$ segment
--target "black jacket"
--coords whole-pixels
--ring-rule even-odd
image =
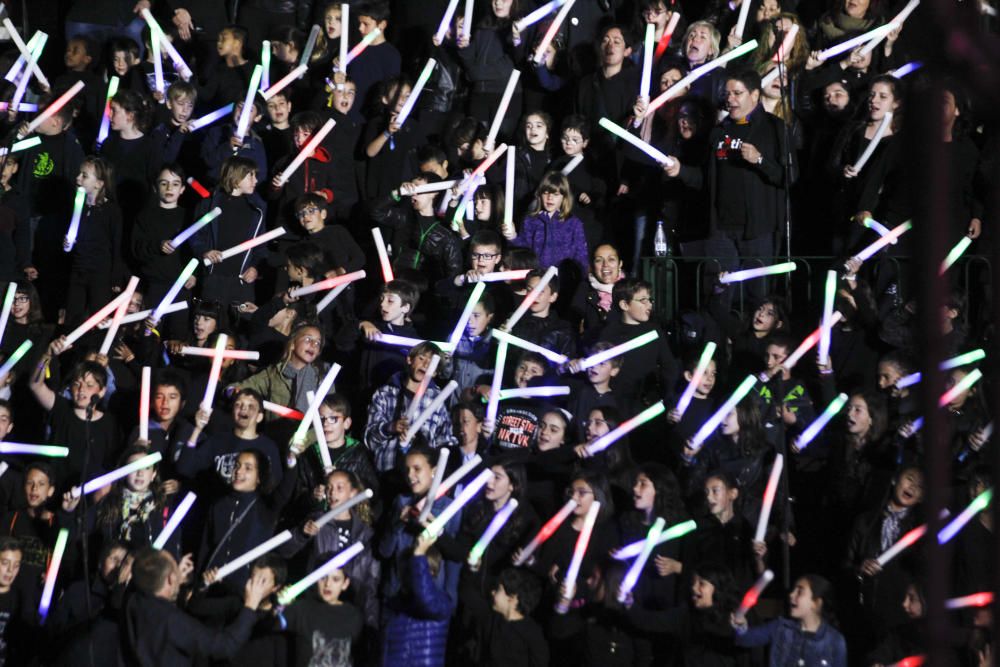
[[[457,235],[451,231],[446,222],[435,218],[422,218],[415,215],[408,202],[403,206],[398,206],[392,197],[384,197],[372,203],[371,218],[376,225],[402,231],[408,247],[394,259],[394,264],[425,271],[429,260],[434,268],[430,272],[431,281],[461,273],[463,268],[463,260],[461,243]]]

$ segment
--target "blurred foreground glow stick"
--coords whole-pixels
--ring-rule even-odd
[[[682,417],[685,413],[698,388],[711,361],[717,346],[715,342],[709,341],[703,350],[691,379],[688,383],[677,404],[676,408]]]
[[[189,132],[193,132],[213,123],[232,113],[235,105],[231,103],[191,121],[188,125]]]
[[[566,0],[550,24],[532,57],[532,61],[536,66],[544,62],[546,51],[558,33],[564,21],[576,0]]]
[[[968,236],[963,236],[959,241],[948,253],[946,257],[943,261],[939,270],[939,275],[943,275],[966,251],[971,245],[973,239]]]
[[[175,249],[182,244],[201,229],[217,218],[222,212],[221,207],[215,207],[209,211],[195,222],[177,235],[171,240],[171,244]]]
[[[775,574],[769,569],[764,571],[755,583],[745,594],[738,609],[735,613],[736,617],[741,620],[745,618],[746,614],[757,604],[760,596],[773,579]]]
[[[566,592],[566,597],[560,597],[556,604],[556,612],[560,614],[567,613],[576,591],[576,584],[582,562],[586,552],[601,505],[600,501],[594,500],[587,513],[582,527],[576,541],[573,555],[563,580],[563,588]]]
[[[406,417],[408,421],[412,421],[416,417],[421,401],[436,373],[441,360],[440,355],[434,354],[431,359],[427,368],[410,402],[406,412]]]
[[[405,444],[411,442],[420,429],[431,417],[435,412],[443,407],[445,402],[458,388],[458,382],[453,380],[448,383],[434,399],[428,407],[424,409],[410,426],[407,432],[402,439],[401,444]]]
[[[15,454],[41,456],[57,458],[63,458],[68,457],[69,452],[69,448],[64,446],[48,445],[37,445],[7,442],[0,442],[0,454]]]
[[[570,360],[566,356],[555,352],[549,349],[500,330],[494,330],[493,335],[497,340],[508,343],[522,349],[531,351],[539,354],[556,364],[563,364]]]
[[[167,542],[177,529],[194,503],[197,497],[194,492],[188,492],[176,508],[161,532],[152,544],[152,548],[159,550],[164,548]]]
[[[818,53],[817,58],[821,61],[827,60],[831,57],[851,50],[858,45],[869,42],[874,39],[886,36],[894,27],[890,24],[885,24],[856,37],[837,44]]]
[[[279,177],[279,181],[281,185],[287,183],[292,174],[317,150],[324,139],[332,130],[336,124],[335,119],[329,118],[320,129],[313,134],[302,148],[298,154],[281,173]]]
[[[837,273],[833,270],[828,270],[826,278],[822,320],[820,330],[820,337],[818,351],[818,362],[820,366],[828,366],[831,343],[833,323],[833,317],[837,288]]]
[[[141,383],[139,409],[139,440],[149,442],[149,410],[151,394],[151,367],[143,366],[141,373]]]
[[[615,442],[637,428],[664,413],[666,409],[663,402],[659,401],[631,418],[621,423],[617,428],[598,438],[586,446],[587,451],[592,455],[602,451],[610,446]]]
[[[920,4],[920,0],[911,0],[907,4],[887,25],[891,26],[893,30],[901,28],[904,22],[909,16]],[[869,41],[860,51],[860,55],[868,54],[878,46],[889,34],[892,31],[881,33]]]
[[[659,335],[656,330],[652,330],[634,338],[631,340],[585,358],[580,362],[580,369],[585,370],[604,362],[641,347],[658,339]]]
[[[771,469],[768,481],[763,498],[762,508],[758,520],[754,540],[758,542],[763,542],[765,538],[768,523],[773,506],[781,476],[784,463],[784,458],[782,454],[777,454]]]
[[[893,116],[892,111],[886,111],[876,130],[875,134],[853,167],[856,172],[860,172],[872,156],[875,150],[889,128],[891,124]]]
[[[435,500],[442,497],[472,471],[482,463],[482,457],[477,454],[446,478],[437,489]]]
[[[475,0],[465,0],[463,19],[461,31],[462,36],[468,41],[471,37]]]
[[[82,494],[89,494],[113,483],[136,471],[151,467],[162,461],[162,455],[158,452],[154,452],[105,474],[95,478],[85,483],[82,488]],[[73,496],[79,496],[81,492],[81,487],[74,487],[73,492]]]
[[[719,282],[725,284],[735,283],[766,276],[783,274],[791,272],[796,270],[796,265],[793,261],[779,264],[731,272],[724,277],[720,277]]]
[[[475,285],[468,299],[464,309],[450,336],[449,341],[452,345],[457,345],[460,340],[474,309],[478,304],[485,290],[486,282],[478,282]]]
[[[505,331],[511,331],[517,323],[528,311],[554,276],[558,275],[558,269],[554,266],[550,266],[539,282],[530,290],[516,310],[508,319],[502,328]]]
[[[253,105],[254,99],[257,94],[262,73],[262,69],[260,65],[256,65],[253,70],[251,78],[239,117],[235,134],[236,138],[242,141],[245,137],[250,127],[253,116]]]
[[[217,337],[210,372],[201,404],[202,409],[210,412],[212,409],[224,359],[224,353],[228,340],[228,335],[219,333]]]
[[[413,87],[400,112],[397,117],[396,121],[399,126],[403,125],[415,106],[437,63],[434,58],[429,58]]]
[[[118,306],[115,310],[111,324],[99,349],[99,354],[106,355],[110,352],[115,337],[130,303],[139,281],[138,277],[132,276],[123,292]]]
[[[567,518],[576,508],[579,504],[573,499],[569,499],[560,510],[547,521],[525,548],[521,550],[514,562],[514,566],[521,566],[529,560],[538,547],[548,540]]]
[[[291,290],[290,295],[294,297],[299,297],[335,288],[342,285],[346,285],[366,277],[366,271],[360,270],[320,281],[308,286],[301,287]]]
[[[938,532],[938,540],[939,544],[944,544],[951,540],[960,531],[980,512],[984,510],[990,505],[994,489],[990,488],[981,493],[957,516]]]
[[[653,550],[656,546],[659,538],[665,525],[665,521],[662,517],[658,517],[650,528],[644,541],[641,553],[632,563],[618,591],[617,597],[618,601],[624,603],[635,586]]]
[[[714,432],[725,418],[750,391],[757,384],[757,378],[749,374],[726,401],[701,427],[692,438],[691,445],[693,449],[698,450],[709,436]]]
[[[443,480],[445,474],[450,451],[447,447],[441,447],[438,451],[438,459],[434,469],[434,475],[430,486],[426,495],[422,500],[422,508],[418,520],[421,524],[425,522],[433,509],[433,503],[437,498],[437,490],[440,486]]]
[[[523,32],[525,28],[536,23],[555,11],[567,1],[565,0],[552,0],[528,14],[519,20],[515,22],[515,30],[518,32]]]
[[[148,8],[141,10],[140,13],[150,27],[151,39],[157,39],[160,43],[161,48],[166,52],[173,62],[176,69],[184,80],[188,80],[192,77],[193,73],[189,66],[187,65],[151,13]]]
[[[300,66],[308,66],[310,60],[312,56],[318,38],[322,28],[318,25],[314,24],[310,31],[305,47],[302,52],[299,63]]]
[[[873,230],[880,236],[885,236],[890,233],[889,229],[877,221],[869,217],[863,221],[863,226]],[[894,244],[898,243],[898,239],[895,239],[890,242]]]
[[[500,391],[500,400],[562,396],[571,394],[569,386],[543,386],[541,387],[533,387],[504,389]]]
[[[802,433],[796,441],[796,446],[800,451],[807,447],[838,413],[841,411],[848,400],[848,394],[841,393],[832,400],[824,410]]]
[[[321,527],[332,521],[338,516],[349,511],[356,506],[374,497],[373,489],[368,488],[345,501],[335,506],[313,521],[317,526]]]
[[[67,544],[69,536],[69,529],[63,528],[59,530],[45,577],[45,581],[39,607],[39,613],[43,624],[46,619],[51,605],[58,573]]]
[[[462,489],[461,493],[425,528],[424,533],[434,537],[440,536],[446,525],[479,491],[493,478],[494,474],[490,469],[485,469],[471,482]]]
[[[85,87],[84,81],[77,81],[72,87],[51,103],[28,124],[23,134],[19,132],[18,137],[19,139],[30,134],[36,130],[40,125],[48,120],[60,110],[76,95]]]
[[[926,659],[924,655],[912,655],[914,656],[909,656],[889,666],[890,667],[920,667],[925,664]]]
[[[711,61],[694,69],[686,76],[651,101],[642,117],[647,117],[655,112],[662,105],[679,94],[697,80],[709,72],[722,66],[732,60],[744,56],[758,47],[758,41],[754,39]]]
[[[674,160],[664,153],[638,137],[630,133],[625,129],[606,118],[600,118],[599,125],[613,134],[627,142],[659,164],[668,166],[673,164]]]
[[[111,114],[111,100],[117,94],[121,80],[116,76],[112,76],[109,82],[104,108],[104,112],[102,117],[97,140],[98,145],[103,144],[109,135]]]
[[[394,275],[388,252],[381,231],[378,227],[372,227],[372,234],[378,255],[384,282],[387,283],[394,281]]]
[[[350,28],[350,9],[351,5],[348,3],[340,3],[341,15],[340,26],[341,32],[339,40],[339,51],[338,66],[337,70],[346,74],[346,65],[349,48]]]
[[[77,238],[84,208],[86,201],[86,191],[81,187],[77,187],[74,200],[74,206],[70,224],[64,240],[63,248],[65,252],[70,252],[75,245]]]
[[[508,110],[512,98],[517,86],[521,73],[518,69],[513,69],[507,83],[499,105],[492,121],[485,145],[490,147],[494,146],[497,137]]]
[[[289,530],[285,530],[233,560],[218,569],[216,581],[220,581],[229,575],[237,571],[246,565],[250,564],[259,557],[269,552],[288,541],[292,538],[292,534]]]
[[[656,47],[655,56],[656,60],[659,60],[665,52],[671,42],[672,36],[675,31],[681,17],[681,12],[676,10],[671,12],[671,16],[665,29]]]
[[[286,230],[282,227],[255,237],[221,252],[222,260],[224,260],[269,242],[285,234]],[[211,261],[206,259],[202,261],[207,266],[211,265]]]
[[[990,605],[994,602],[994,593],[990,592],[982,592],[947,600],[945,604],[946,608],[950,610],[961,609],[971,607],[984,607]]]
[[[783,362],[782,367],[787,370],[791,370],[805,354],[817,344],[821,335],[821,328],[818,328],[807,336],[795,351]],[[843,318],[840,312],[834,312],[832,320],[834,324],[838,322]]]
[[[268,88],[262,95],[265,101],[272,99],[276,95],[285,88],[303,76],[308,70],[307,66],[300,65],[292,70],[273,85]]]
[[[945,407],[963,393],[969,391],[982,377],[982,373],[977,367],[962,378],[952,387],[942,394],[939,400],[939,407]]]
[[[278,604],[285,605],[291,604],[295,599],[312,586],[336,570],[340,570],[364,550],[364,544],[358,541],[338,553],[324,564],[294,584],[282,590],[278,595]]]
[[[488,546],[507,522],[518,507],[518,501],[514,498],[510,498],[506,504],[496,513],[483,534],[470,551],[467,561],[471,568],[477,569]]]
[[[693,531],[698,527],[694,520],[688,520],[672,526],[661,534],[657,542],[659,544],[682,537]],[[620,548],[613,553],[613,557],[618,560],[626,560],[634,557],[640,554],[643,547],[644,541],[637,541]]]
[[[924,63],[918,61],[914,61],[903,65],[896,69],[891,71],[890,74],[897,79],[902,78],[922,68]]]

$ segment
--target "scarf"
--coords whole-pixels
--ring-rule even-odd
[[[876,23],[875,18],[855,18],[848,15],[841,10],[824,14],[818,22],[818,28],[825,39],[832,43],[842,41],[846,35],[854,33],[860,34],[872,29]]]
[[[298,370],[286,363],[282,371],[282,375],[291,380],[291,392],[292,406],[303,413],[308,409],[309,403],[307,392],[318,389],[319,379],[316,369],[311,363]]]
[[[121,517],[122,521],[119,531],[119,538],[128,543],[133,540],[133,528],[145,524],[149,517],[156,509],[156,501],[153,493],[149,491],[141,492],[134,492],[124,488],[122,495]]]
[[[881,551],[883,552],[890,548],[898,540],[901,529],[902,522],[908,514],[909,510],[905,508],[896,512],[886,507],[885,513],[881,527],[880,538]]]
[[[612,295],[614,284],[609,285],[602,283],[590,272],[588,278],[591,288],[596,291],[598,298],[598,305],[600,309],[606,313],[610,311],[612,304]],[[616,281],[623,279],[621,271]]]

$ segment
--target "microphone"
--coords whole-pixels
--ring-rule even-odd
[[[102,397],[98,394],[94,394],[91,398],[88,405],[86,409],[86,415],[88,420],[92,418],[94,410],[100,401]]]

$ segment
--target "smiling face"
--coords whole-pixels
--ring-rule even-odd
[[[548,126],[543,117],[537,114],[529,114],[525,120],[524,124],[525,140],[532,149],[539,150],[543,150],[547,143],[549,136]]]
[[[709,609],[713,606],[715,587],[711,582],[695,574],[692,581],[692,587],[691,598],[694,608],[702,610]]]
[[[235,491],[242,492],[251,492],[256,490],[260,484],[260,472],[257,458],[252,453],[244,452],[238,455],[232,478],[232,487]]]
[[[154,467],[150,466],[130,473],[125,479],[125,485],[130,491],[138,493],[143,493],[147,491],[157,475]],[[132,463],[142,458],[146,454],[136,453],[129,457],[127,463]]]
[[[252,396],[244,394],[238,396],[234,402],[232,409],[232,416],[236,427],[240,430],[253,430],[263,419],[260,403]]]
[[[520,388],[526,388],[529,382],[534,378],[543,376],[546,370],[544,366],[534,361],[526,360],[522,360],[518,365],[514,373],[515,384]]]
[[[558,413],[548,412],[541,418],[537,434],[537,446],[540,451],[548,451],[559,447],[564,444],[566,435],[566,425],[565,421]]]
[[[639,473],[633,486],[633,500],[635,509],[641,512],[651,512],[654,508],[656,493],[655,486],[648,476],[644,473]]]
[[[431,463],[423,454],[415,454],[406,456],[406,470],[407,480],[411,493],[416,497],[420,497],[426,494],[432,482],[434,472],[434,468]]]
[[[306,327],[299,331],[293,342],[292,351],[292,356],[302,364],[311,364],[317,359],[320,353],[322,344],[322,335],[319,329],[314,327]]]
[[[619,279],[622,270],[621,261],[615,247],[605,244],[597,247],[593,255],[591,267],[592,273],[599,282],[605,285],[611,285]]]

